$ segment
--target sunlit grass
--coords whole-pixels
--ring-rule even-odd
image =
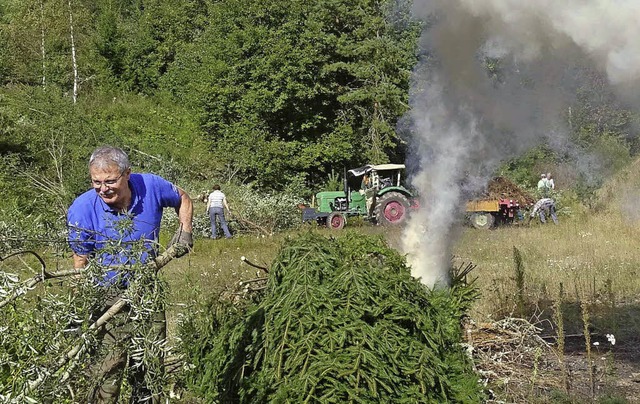
[[[502,226],[489,231],[466,228],[454,247],[454,263],[471,262],[478,266],[470,275],[476,278],[481,295],[471,314],[476,320],[483,321],[514,313],[516,309],[513,248],[517,248],[522,256],[525,278],[525,293],[527,301],[534,307],[556,299],[562,283],[568,302],[579,302],[586,299],[594,303],[603,302],[607,304],[633,302],[640,297],[640,248],[640,228],[616,214],[567,218],[560,217],[560,225],[533,223],[529,226]],[[173,331],[178,313],[194,309],[239,281],[261,276],[260,271],[242,262],[241,256],[258,265],[268,267],[287,237],[296,237],[300,232],[317,231],[327,236],[336,234],[330,230],[309,226],[300,230],[266,237],[241,235],[229,240],[198,239],[192,254],[170,263],[162,272],[169,284],[170,295],[169,320]],[[360,224],[343,230],[382,235],[396,248],[400,246],[401,234],[400,230]]]

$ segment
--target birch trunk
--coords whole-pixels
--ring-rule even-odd
[[[42,85],[43,89],[46,88],[46,64],[45,41],[45,31],[44,26],[45,22],[44,5],[44,0],[40,0],[40,8],[41,14],[40,18],[41,36],[41,46],[42,68]]]
[[[74,31],[73,16],[72,11],[71,0],[68,0],[70,26],[71,56],[72,54],[73,81],[73,100],[74,104],[76,103],[78,94],[78,72],[76,56],[76,52],[74,36]]]

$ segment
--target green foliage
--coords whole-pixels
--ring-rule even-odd
[[[332,167],[331,172],[331,173],[327,175],[327,179],[325,184],[323,188],[321,189],[324,191],[339,191],[343,189],[343,184],[339,174],[335,172],[335,171]]]
[[[208,402],[378,402],[480,402],[481,388],[461,345],[461,320],[473,299],[469,287],[458,284],[449,290],[430,290],[410,276],[404,257],[388,247],[380,238],[345,232],[340,238],[326,238],[309,233],[287,241],[270,267],[267,290],[253,302],[246,301],[235,304],[215,300],[202,317],[193,317],[184,322],[181,333],[183,350],[194,367],[189,376],[190,385]]]
[[[201,123],[212,143],[216,158],[238,168],[241,176],[257,180],[260,185],[281,187],[299,172],[304,172],[315,182],[321,182],[328,166],[352,161],[386,162],[396,140],[394,132],[395,121],[406,109],[409,73],[415,60],[414,53],[417,30],[407,21],[398,22],[386,19],[389,3],[329,1],[314,2],[242,1],[233,0],[211,4],[209,10],[211,21],[200,36],[176,55],[176,60],[163,79],[163,87],[171,91],[178,100],[184,100],[201,111]],[[408,9],[400,8],[397,15],[408,16]]]
[[[16,208],[25,214],[49,212],[53,217],[63,215],[68,205],[79,192],[87,189],[87,160],[91,150],[98,144],[114,139],[101,123],[87,118],[83,111],[75,108],[69,99],[61,97],[60,93],[51,89],[45,92],[38,88],[32,89],[24,88],[14,91],[8,91],[0,95],[0,118],[4,123],[3,131],[5,135],[0,143],[0,172],[13,183],[11,191],[1,203],[0,207]]]
[[[521,254],[519,250],[514,246],[513,248],[514,268],[516,288],[516,298],[518,315],[524,318],[528,314],[526,311],[526,302],[525,295],[526,297],[525,284],[525,273],[524,266]]]
[[[517,158],[512,159],[504,163],[499,170],[501,174],[511,179],[516,183],[528,189],[534,189],[539,179],[542,172],[546,172],[546,167],[550,166],[556,162],[556,157],[554,151],[546,145],[542,145],[534,148],[525,153]]]
[[[128,323],[127,330],[132,337],[124,341],[133,367],[145,369],[145,381],[152,392],[162,392],[167,385],[160,359],[165,355],[166,341],[158,339],[157,333],[152,335],[154,314],[163,309],[165,300],[164,283],[158,278],[156,265],[133,264],[120,268],[122,276],[126,276],[129,286],[125,291],[117,285],[97,287],[96,280],[102,278],[107,268],[93,260],[80,278],[61,278],[55,282],[45,281],[37,287],[38,291],[26,291],[23,283],[27,278],[38,275],[39,262],[31,263],[27,254],[0,261],[0,301],[21,288],[29,296],[22,296],[0,309],[0,402],[71,402],[70,396],[86,397],[88,391],[96,381],[90,367],[98,346],[95,331],[88,327],[97,320],[96,312],[102,310],[108,300],[114,301],[114,296],[127,299],[127,310],[121,314]],[[112,240],[102,251],[111,254],[122,254],[133,261],[142,253],[147,251],[142,242],[131,244],[124,248],[121,240]],[[67,354],[75,347],[82,347],[76,356]],[[119,320],[111,319],[109,325]],[[123,235],[130,229],[122,229]],[[5,250],[0,249],[4,259]],[[70,287],[74,293],[68,293]]]

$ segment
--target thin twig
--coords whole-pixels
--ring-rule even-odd
[[[261,278],[257,278],[248,280],[240,281],[238,284],[241,286],[251,283],[253,283],[267,280],[269,278],[263,277]]]
[[[242,256],[241,259],[243,262],[255,268],[263,270],[265,273],[269,273],[268,269],[265,267],[260,266],[251,262],[244,256]]]

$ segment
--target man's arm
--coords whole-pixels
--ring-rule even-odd
[[[223,204],[224,206],[227,210],[228,211],[230,212],[230,209],[227,203],[226,195],[223,199]]]
[[[180,188],[178,188],[181,200],[180,206],[176,208],[176,210],[182,230],[191,233],[192,231],[193,205],[192,200],[186,192]]]
[[[73,265],[74,269],[80,269],[84,268],[87,264],[88,263],[88,259],[86,255],[79,255],[75,253],[73,253]]]

